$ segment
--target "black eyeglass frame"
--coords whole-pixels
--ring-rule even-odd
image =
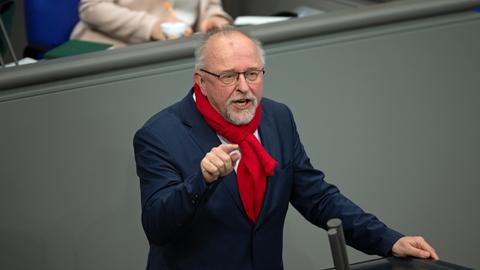
[[[265,69],[264,68],[260,69],[253,69],[247,70],[243,72],[234,72],[236,71],[223,72],[219,74],[216,74],[207,70],[203,69],[198,69],[210,75],[214,76],[226,85],[231,85],[235,82],[238,82],[240,74],[244,74],[243,75],[246,81],[252,83],[256,81],[259,77],[259,76],[261,72],[263,76],[265,73]],[[221,79],[221,75],[229,73],[236,74],[236,78],[230,83],[226,83]],[[251,72],[252,71],[258,71],[257,77],[253,80],[248,80],[244,73]]]

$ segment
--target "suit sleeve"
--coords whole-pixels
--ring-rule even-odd
[[[332,218],[341,218],[347,244],[355,248],[368,254],[374,254],[382,256],[389,256],[393,245],[402,235],[388,227],[373,215],[365,212],[358,206],[340,193],[337,187],[324,181],[324,174],[320,171],[313,168],[301,142],[291,113],[289,110],[294,141],[293,150],[294,178],[294,182],[291,199],[292,205],[308,220],[312,223],[325,229],[327,221]]]
[[[144,11],[135,11],[123,6],[118,5],[114,0],[81,0],[79,7],[79,15],[82,21],[92,29],[128,43],[138,43],[145,42],[150,40],[151,33],[155,23],[159,19],[155,16],[151,15]]]
[[[191,175],[182,175],[178,168],[178,163],[171,154],[171,151],[158,135],[146,128],[142,128],[135,134],[134,143],[135,158],[137,166],[137,173],[140,179],[142,210],[142,224],[147,237],[149,241],[158,245],[162,245],[166,244],[186,227],[188,227],[208,188],[200,171],[200,165],[197,171]]]

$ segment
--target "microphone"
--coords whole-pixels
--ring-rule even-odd
[[[334,264],[334,268],[337,270],[350,270],[350,265],[349,265],[344,234],[341,220],[337,218],[332,218],[327,223],[328,230],[327,232],[328,236]]]

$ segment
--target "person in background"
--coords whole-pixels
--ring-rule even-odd
[[[231,23],[232,19],[222,8],[221,0],[81,0],[79,6],[79,12],[80,20],[73,30],[69,38],[111,44],[118,48],[126,46],[130,44],[169,39],[160,29],[160,25],[165,22],[182,22],[186,23],[188,27],[184,35],[188,35],[194,32],[205,32],[214,28],[220,27]]]
[[[263,97],[265,62],[263,50],[259,42],[236,29],[230,27],[209,32],[196,51],[196,62],[193,76],[194,86],[181,101],[154,115],[134,136],[134,148],[137,172],[140,179],[142,210],[142,224],[150,245],[147,269],[226,269],[233,270],[266,269],[283,270],[282,254],[284,221],[290,203],[309,221],[319,227],[326,228],[327,221],[333,218],[341,218],[347,244],[368,254],[404,256],[439,259],[435,251],[421,236],[406,236],[388,227],[373,215],[366,212],[346,197],[333,185],[326,182],[323,173],[313,167],[301,142],[292,113],[287,106]]]

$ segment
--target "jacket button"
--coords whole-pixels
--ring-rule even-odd
[[[199,199],[199,195],[198,194],[194,194],[192,197],[192,202],[193,204],[197,204]]]

